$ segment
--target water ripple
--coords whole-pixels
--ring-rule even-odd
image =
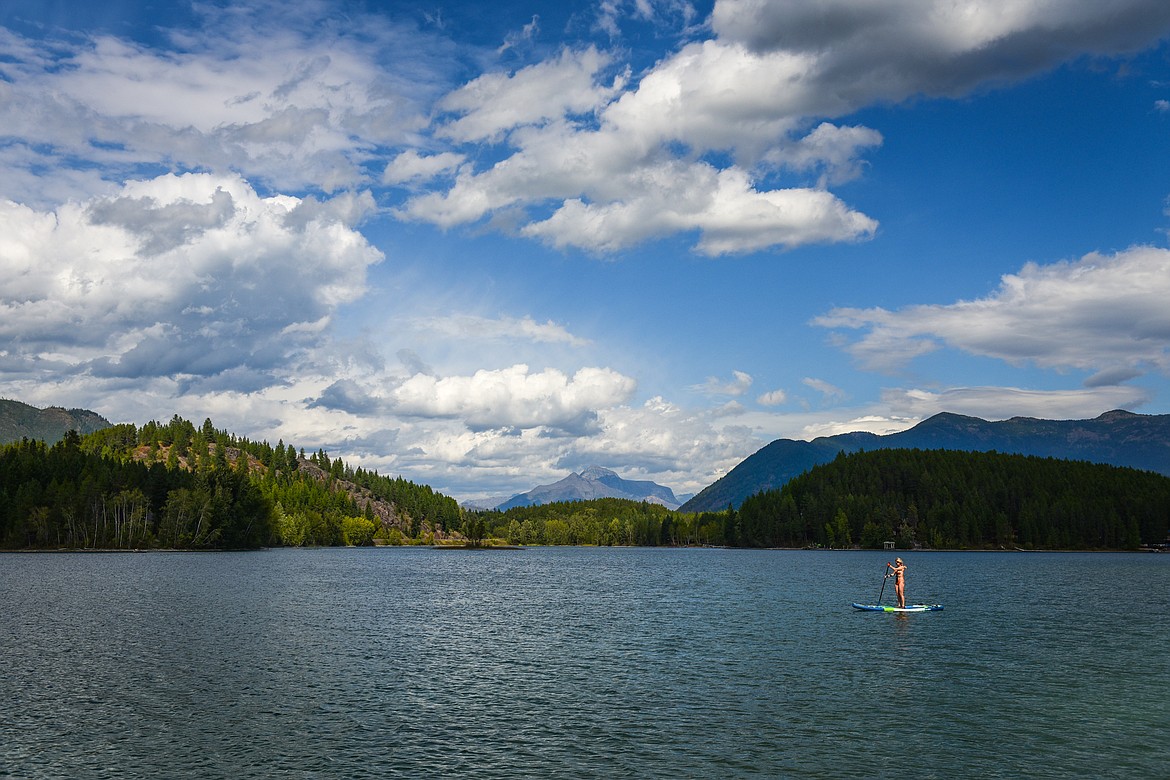
[[[1170,632],[1170,556],[941,554],[909,555],[911,597],[948,603],[944,613],[896,616],[853,612],[848,602],[876,597],[884,558],[877,554],[707,550],[533,549],[513,554],[398,550],[285,550],[246,554],[0,555],[0,660],[0,777],[413,778],[423,776],[491,778],[866,777],[1152,777],[1163,773],[1163,726],[1170,718],[1170,662],[1163,648]],[[1090,609],[1102,581],[1137,597],[1122,609]]]

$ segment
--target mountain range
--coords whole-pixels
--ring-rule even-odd
[[[1050,420],[1022,417],[990,422],[982,419],[950,413],[939,413],[905,431],[886,435],[856,432],[805,441],[782,439],[771,442],[682,505],[681,512],[717,511],[739,506],[749,495],[783,486],[789,480],[819,464],[829,462],[841,452],[899,448],[997,452],[1086,461],[1147,470],[1170,476],[1170,415],[1141,415],[1116,409],[1091,420]]]
[[[620,498],[661,504],[672,510],[678,509],[682,502],[669,488],[650,481],[628,480],[619,477],[614,471],[596,466],[592,466],[578,473],[572,474],[557,482],[536,487],[527,492],[515,495],[505,500],[492,499],[468,506],[473,508],[506,510],[513,507],[537,505],[566,501],[577,501],[601,498]]]
[[[853,432],[806,441],[779,438],[762,448],[696,495],[677,497],[671,489],[651,481],[625,480],[609,469],[593,466],[556,482],[507,498],[486,499],[465,504],[468,508],[505,510],[512,507],[601,498],[619,498],[656,503],[685,512],[719,511],[740,505],[748,496],[779,487],[818,464],[829,462],[842,452],[849,453],[865,450],[902,448],[990,451],[1094,462],[1136,468],[1170,476],[1170,415],[1143,415],[1115,409],[1090,420],[1051,420],[1023,417],[994,421],[942,412],[905,431],[887,435]],[[107,419],[90,410],[55,407],[40,409],[18,401],[0,398],[0,445],[19,441],[24,438],[56,443],[71,429],[85,435],[111,426]]]
[[[41,440],[51,445],[61,440],[67,431],[74,430],[83,435],[109,427],[111,423],[103,417],[91,411],[80,409],[66,409],[59,407],[40,409],[15,400],[0,399],[0,444],[18,442],[25,438],[32,440]]]

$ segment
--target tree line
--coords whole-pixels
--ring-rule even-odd
[[[652,503],[610,498],[513,508],[506,511],[464,512],[453,499],[422,485],[351,466],[321,450],[307,456],[290,445],[251,441],[214,428],[209,419],[199,427],[175,415],[168,423],[119,424],[82,437],[72,431],[53,447],[30,439],[0,447],[0,548],[136,548],[215,549],[273,546],[429,543],[440,537],[462,535],[471,540],[495,539],[518,545],[580,545],[880,548],[888,540],[903,548],[1131,549],[1165,542],[1170,524],[1170,477],[1127,468],[1028,456],[936,450],[880,450],[840,455],[773,490],[761,492],[722,512],[680,513]]]
[[[31,439],[0,447],[0,546],[7,548],[137,549],[158,547],[180,549],[238,549],[283,545],[362,545],[379,538],[423,541],[463,525],[458,503],[426,486],[350,466],[320,450],[308,456],[281,441],[274,446],[216,430],[208,418],[200,428],[176,415],[168,423],[150,422],[140,427],[130,424],[114,425],[83,437],[72,431],[53,447]]]
[[[72,431],[50,448],[40,441],[25,440],[0,448],[0,543],[8,549],[41,548],[137,549],[147,547],[197,548],[253,548],[267,543],[271,537],[271,504],[248,478],[230,469],[168,469],[165,464],[101,456],[83,448],[82,439]]]
[[[1136,549],[1143,544],[1164,544],[1170,524],[1170,478],[1155,473],[1101,464],[1008,454],[938,450],[892,449],[839,455],[834,461],[816,467],[776,489],[747,498],[727,526],[725,542],[745,546],[803,546],[807,545],[880,547],[885,541],[894,541],[898,547],[1066,549]]]
[[[602,498],[583,501],[567,501],[511,508],[505,511],[467,512],[465,535],[472,539],[490,537],[521,545],[670,546],[722,545],[721,525],[723,513],[680,513],[655,503],[613,498]]]
[[[921,547],[940,549],[1132,549],[1166,542],[1170,521],[1170,478],[1155,473],[1092,463],[1007,454],[913,449],[885,449],[838,455],[834,461],[814,467],[778,489],[761,492],[745,500],[739,509],[693,514],[674,512],[655,504],[618,499],[566,502],[468,514],[469,537],[492,536],[512,544],[665,545],[708,545],[738,547],[775,547],[882,548],[887,541],[902,549]]]

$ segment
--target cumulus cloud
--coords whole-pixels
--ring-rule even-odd
[[[90,224],[117,226],[140,238],[140,252],[148,257],[187,244],[193,238],[209,230],[221,228],[237,209],[231,194],[218,187],[205,204],[183,198],[164,204],[149,196],[141,198],[127,197],[107,199],[93,203],[89,210]]]
[[[1131,0],[1111,4],[1045,1],[1020,4],[1014,0],[987,0],[977,3],[955,3],[944,0],[893,0],[878,4],[855,0],[796,0],[780,3],[763,0],[718,0],[712,12],[711,25],[721,41],[740,44],[761,55],[777,52],[794,53],[810,59],[802,86],[812,92],[827,90],[856,107],[877,101],[897,101],[916,94],[957,97],[984,83],[1023,78],[1083,54],[1121,54],[1145,48],[1159,39],[1170,22],[1170,7],[1158,0]]]
[[[521,489],[568,463],[621,462],[676,488],[672,476],[699,477],[699,489],[759,447],[757,436],[798,419],[744,406],[752,378],[743,371],[692,389],[731,397],[716,411],[689,413],[660,398],[633,404],[634,379],[610,368],[483,368],[519,362],[516,345],[592,346],[566,324],[520,316],[427,318],[407,325],[478,348],[495,341],[513,354],[453,368],[444,349],[397,350],[401,366],[381,366],[381,342],[339,351],[329,339],[340,309],[365,294],[367,269],[382,258],[354,228],[377,207],[365,186],[397,187],[378,196],[397,216],[445,227],[508,222],[522,235],[565,249],[610,252],[681,233],[709,256],[870,239],[879,225],[831,190],[865,172],[865,156],[883,144],[882,134],[845,118],[866,106],[928,96],[954,96],[1027,76],[1084,54],[1118,54],[1148,46],[1170,23],[1170,6],[1151,0],[1109,3],[915,2],[717,0],[711,20],[651,67],[628,70],[622,49],[568,47],[537,63],[521,62],[519,46],[504,52],[520,65],[451,85],[468,58],[451,57],[453,43],[359,13],[343,19],[329,3],[280,4],[263,0],[246,7],[196,4],[197,31],[158,30],[152,46],[105,34],[29,39],[0,28],[0,171],[0,269],[0,360],[10,387],[32,402],[103,403],[118,419],[149,420],[165,397],[179,414],[270,437],[345,449],[441,487],[510,475]],[[1142,402],[1142,392],[1119,384],[1167,366],[1166,252],[1137,248],[1052,266],[1027,266],[985,299],[898,310],[837,309],[820,318],[867,368],[885,367],[943,347],[1044,367],[1085,371],[1085,389],[1068,393],[982,388],[887,390],[885,415],[868,408],[839,424],[875,430],[943,409],[984,416],[1006,408],[1043,417],[1078,416]],[[619,16],[692,21],[694,7],[682,0],[606,0],[598,5],[598,23],[614,31]],[[809,379],[804,385],[838,403],[840,389]],[[757,395],[760,408],[786,402],[783,390]],[[215,172],[157,178],[161,170]]]
[[[619,405],[599,412],[599,435],[573,443],[571,453],[576,463],[624,463],[680,491],[696,492],[732,468],[761,446],[749,428],[732,426],[715,427],[711,416],[688,412],[657,396],[638,406]],[[701,470],[693,468],[696,463],[705,464]]]
[[[422,374],[412,375],[389,393],[390,408],[397,414],[427,417],[443,417],[460,419],[473,429],[548,427],[576,431],[590,427],[598,409],[623,403],[635,390],[635,380],[607,368],[581,368],[571,377],[556,369],[548,369],[534,374],[526,365],[518,364],[506,369],[477,371],[471,376],[438,377]]]
[[[763,156],[766,162],[800,171],[820,171],[819,183],[822,187],[846,182],[860,176],[863,166],[861,154],[865,148],[881,146],[883,139],[880,133],[869,128],[857,126],[841,127],[823,121],[810,133],[791,144],[776,147]]]
[[[382,404],[371,392],[352,379],[339,379],[330,385],[315,399],[308,403],[307,409],[320,408],[343,411],[351,414],[360,415],[376,414],[381,410]]]
[[[614,466],[627,478],[649,479],[675,488],[679,492],[695,492],[735,466],[761,445],[746,426],[726,426],[714,415],[688,412],[658,396],[639,404],[600,405],[589,416],[589,424],[569,437],[547,427],[470,427],[457,417],[401,416],[395,419],[393,430],[394,456],[378,455],[374,448],[364,466],[405,471],[440,489],[453,482],[460,487],[451,493],[462,496],[517,492],[564,477],[566,471],[592,464]],[[364,434],[346,440],[347,450],[366,442]]]
[[[8,138],[28,151],[25,169],[42,178],[57,167],[72,168],[78,159],[102,165],[106,175],[141,176],[144,166],[184,169],[236,170],[278,189],[332,192],[361,185],[371,178],[368,167],[376,150],[405,143],[425,122],[426,106],[450,66],[442,55],[450,46],[438,40],[421,42],[418,31],[397,27],[377,17],[361,17],[347,27],[313,16],[329,10],[307,3],[295,9],[262,2],[243,8],[219,9],[204,3],[195,9],[202,17],[202,35],[162,30],[170,45],[162,49],[107,35],[28,40],[8,31],[0,42],[0,122]],[[11,180],[0,195],[44,206],[34,182]],[[272,14],[279,14],[282,24],[272,25]]]
[[[96,192],[106,179],[144,177],[144,170],[233,170],[276,190],[332,193],[373,183],[406,187],[409,196],[394,214],[451,228],[507,212],[523,234],[557,247],[610,253],[676,233],[697,234],[696,251],[716,255],[870,238],[878,224],[827,191],[864,171],[863,155],[882,142],[876,130],[831,122],[864,107],[921,95],[963,95],[978,87],[1022,78],[1083,54],[1120,54],[1149,46],[1170,23],[1170,8],[1158,0],[1110,3],[916,2],[718,0],[706,28],[690,27],[695,8],[688,2],[606,1],[598,9],[598,24],[614,33],[617,18],[683,21],[693,39],[633,79],[618,50],[572,47],[513,71],[485,73],[450,91],[452,42],[375,15],[353,13],[340,20],[326,4],[253,3],[243,8],[199,4],[200,35],[161,29],[161,47],[107,35],[26,39],[5,29],[0,40],[0,121],[8,141],[0,153],[11,170],[0,183],[0,195],[45,209],[61,191]],[[77,161],[102,168],[102,176],[77,171]]]
[[[558,58],[523,68],[513,74],[491,73],[480,76],[446,96],[438,104],[439,110],[458,114],[457,118],[441,124],[436,135],[460,141],[481,141],[497,139],[502,133],[527,125],[539,124],[568,115],[590,112],[605,104],[625,81],[620,77],[609,87],[598,85],[597,76],[609,62],[609,57],[592,46],[581,51],[563,50]]]
[[[548,82],[541,90],[582,95],[581,106],[597,104],[601,98],[596,89],[567,90],[545,71],[532,68],[510,77],[493,77],[490,91],[483,85],[469,95],[454,93],[460,101],[490,105],[492,113],[468,130],[464,123],[476,113],[437,128],[436,133],[460,140],[504,133],[515,153],[482,171],[463,169],[450,188],[413,196],[397,213],[401,216],[449,227],[478,221],[498,209],[551,204],[552,215],[523,225],[521,233],[561,248],[576,247],[598,252],[611,252],[678,232],[699,232],[698,252],[714,255],[823,242],[861,240],[873,234],[878,224],[822,189],[795,188],[761,189],[748,170],[738,165],[720,168],[695,156],[709,150],[731,150],[749,163],[799,129],[801,117],[767,104],[799,72],[800,62],[763,62],[740,47],[731,53],[709,42],[691,45],[643,78],[640,84],[598,110],[596,120],[574,121],[563,98],[549,103],[559,114],[487,101],[478,92],[540,91],[527,81]],[[820,145],[831,152],[820,165],[838,172],[853,168],[844,151],[877,143],[873,133],[855,132],[851,141],[824,129]],[[771,161],[805,169],[818,166],[808,151]],[[670,150],[677,143],[693,148],[695,155],[679,157]],[[816,139],[805,143],[806,150],[816,147]]]
[[[414,180],[428,180],[438,175],[453,171],[466,160],[463,155],[449,152],[427,155],[421,155],[414,150],[407,150],[396,157],[386,166],[382,178],[382,184],[398,184]]]
[[[800,188],[758,192],[744,172],[735,168],[719,171],[706,164],[686,165],[673,164],[637,172],[648,181],[663,181],[664,187],[646,187],[640,182],[630,188],[627,200],[596,204],[575,198],[565,201],[549,219],[528,224],[521,231],[524,235],[541,238],[559,248],[578,247],[597,252],[614,252],[649,239],[696,230],[701,234],[695,250],[711,256],[781,247],[789,248],[812,243],[861,240],[870,237],[878,226],[874,220],[848,208],[843,202],[826,191]],[[697,186],[684,189],[689,181]]]
[[[1084,54],[1118,55],[1152,45],[1170,22],[1170,6],[1151,0],[1112,4],[1017,3],[1006,0],[973,4],[903,0],[881,4],[844,0],[773,3],[762,0],[718,0],[710,19],[714,38],[685,44],[628,86],[611,90],[601,78],[605,56],[589,50],[589,57],[568,53],[513,73],[485,75],[452,93],[442,104],[458,116],[440,118],[432,133],[453,142],[503,141],[509,149],[485,167],[462,169],[453,184],[409,198],[397,214],[447,227],[475,223],[500,210],[528,215],[519,232],[557,247],[610,253],[676,233],[697,233],[696,250],[710,256],[830,242],[866,240],[878,224],[826,190],[863,172],[863,155],[883,141],[870,127],[838,126],[829,121],[876,103],[898,102],[919,95],[960,96],[982,86],[1018,80]],[[816,188],[776,184],[787,174],[815,175]],[[603,27],[611,32],[624,4],[602,4]],[[500,100],[505,96],[550,98],[542,101]]]
[[[1170,374],[1170,308],[1165,304],[1170,294],[1170,250],[1151,247],[1136,247],[1110,255],[1092,253],[1076,261],[1040,265],[1030,262],[1017,273],[1004,276],[998,289],[986,298],[943,305],[917,305],[900,310],[840,308],[815,319],[813,323],[827,328],[863,331],[859,338],[844,346],[866,369],[896,370],[912,358],[945,347],[1016,364],[1032,364],[1046,369],[1094,371],[1090,384],[1097,385],[1128,379],[1152,371]]]
[[[112,196],[64,204],[54,211],[41,211],[9,201],[0,202],[0,339],[13,345],[8,352],[31,373],[50,358],[59,370],[125,377],[210,376],[234,369],[270,372],[320,338],[321,328],[338,306],[364,295],[366,269],[383,256],[338,215],[353,211],[321,204],[311,220],[293,218],[303,201],[285,196],[262,198],[240,177],[189,174],[128,183]]]

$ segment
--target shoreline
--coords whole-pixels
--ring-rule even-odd
[[[1139,549],[1111,549],[1105,548],[1081,549],[967,548],[926,548],[911,550],[887,550],[852,548],[767,547],[735,547],[704,545],[652,546],[624,545],[475,545],[466,544],[446,545],[403,545],[323,546],[240,548],[208,549],[186,548],[0,548],[0,554],[100,554],[121,553],[134,554],[157,553],[193,553],[198,554],[236,552],[261,552],[285,549],[404,549],[416,548],[444,551],[452,550],[483,551],[503,550],[518,551],[534,548],[646,549],[651,550],[715,549],[734,551],[771,551],[825,553],[871,553],[876,552],[911,553],[1019,553],[1030,554],[1043,553],[1062,554],[1083,553],[1138,554],[1170,552],[1170,547],[1144,546]]]

